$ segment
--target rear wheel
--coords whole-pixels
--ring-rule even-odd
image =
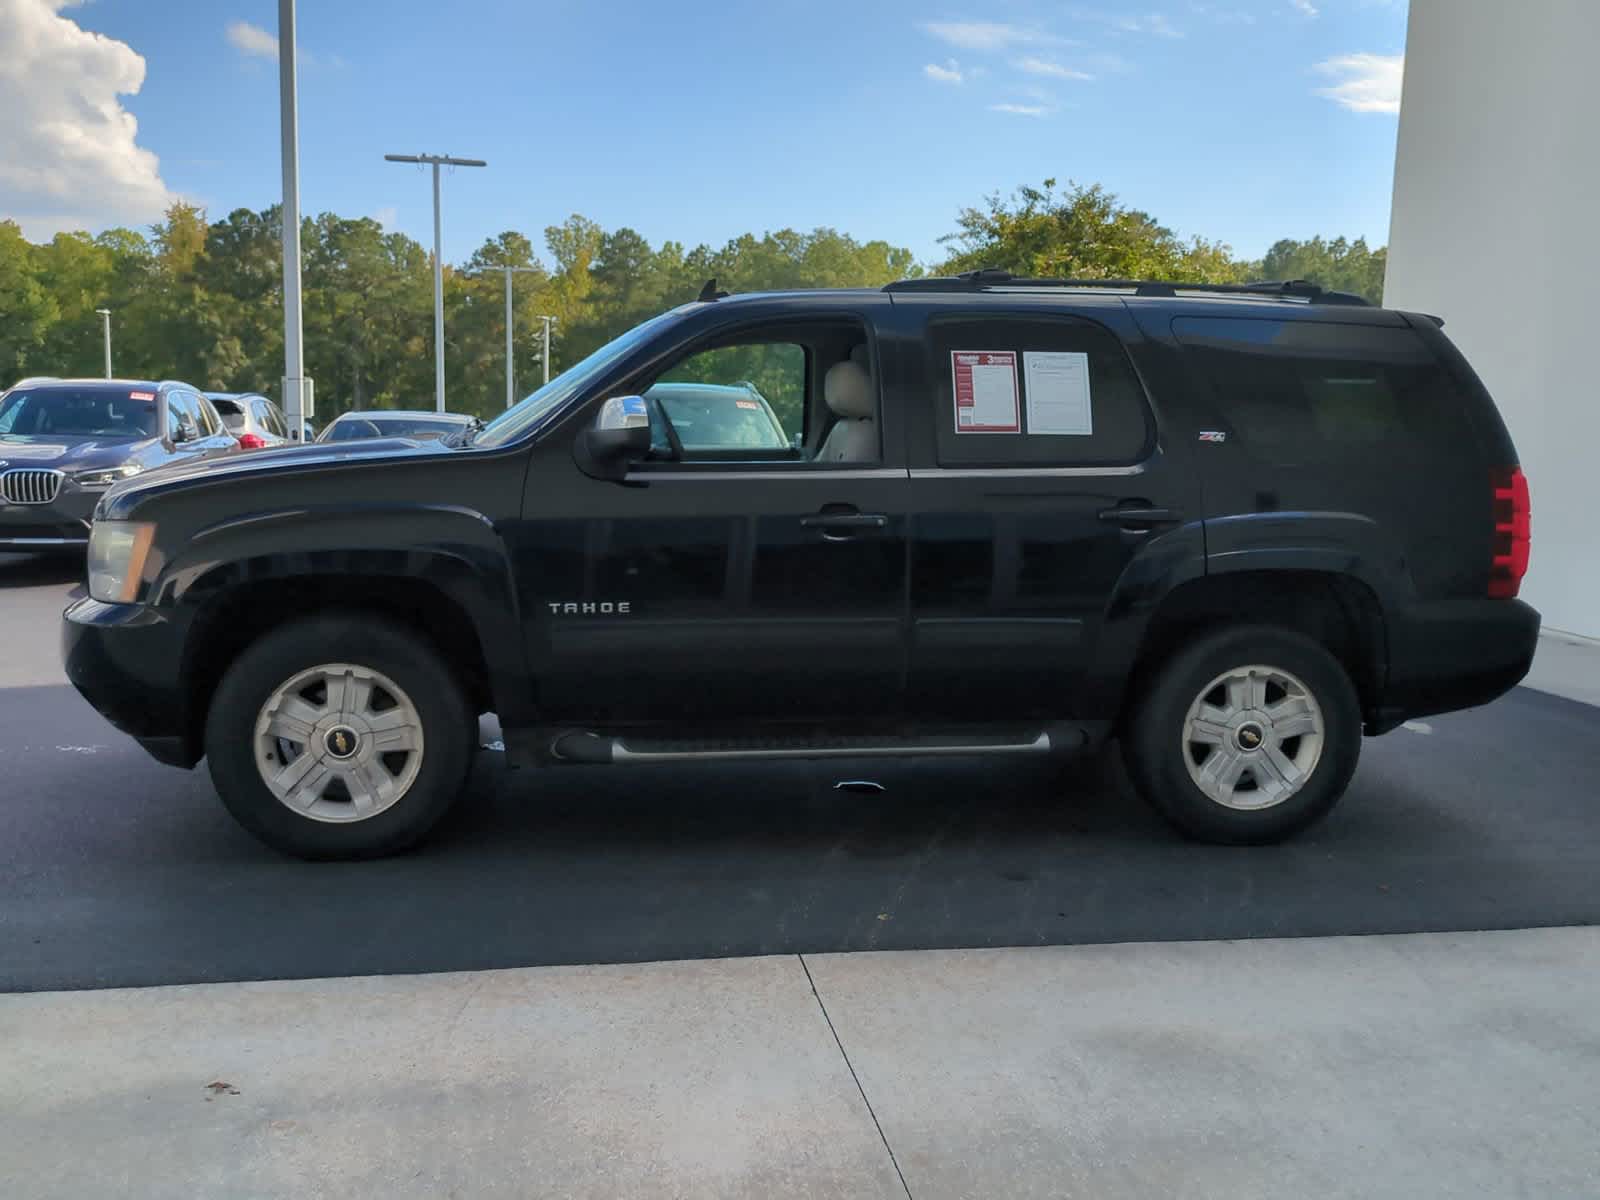
[[[461,788],[471,759],[473,720],[461,690],[433,648],[420,636],[381,621],[349,617],[314,619],[275,630],[245,650],[216,689],[207,723],[206,750],[212,777],[225,806],[244,827],[277,850],[304,858],[361,858],[400,851],[421,839],[448,809]]]
[[[1304,635],[1271,627],[1248,627],[1209,634],[1175,655],[1160,671],[1135,705],[1124,730],[1123,745],[1129,773],[1146,799],[1183,832],[1201,840],[1238,844],[1273,842],[1294,834],[1325,815],[1344,794],[1359,757],[1361,726],[1359,701],[1345,669],[1325,648]]]

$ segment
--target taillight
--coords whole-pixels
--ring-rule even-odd
[[[1531,533],[1531,506],[1527,480],[1519,466],[1497,470],[1492,473],[1494,528],[1494,538],[1488,592],[1492,598],[1516,598],[1529,564]]]
[[[267,446],[266,440],[258,434],[247,432],[238,436],[239,448],[248,450],[261,449]]]

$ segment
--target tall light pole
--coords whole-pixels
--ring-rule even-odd
[[[540,273],[540,268],[502,265],[487,268],[504,272],[505,286],[506,369],[506,406],[509,410],[515,402],[515,388],[513,336],[514,311],[513,306],[513,273]]]
[[[543,323],[543,344],[542,351],[543,383],[548,384],[550,377],[550,348],[551,326],[558,321],[555,316],[541,315],[537,318]]]
[[[283,177],[282,223],[285,366],[283,385],[284,407],[292,439],[302,440],[305,420],[310,416],[310,382],[304,374],[300,248],[300,202],[298,172],[297,42],[295,0],[279,0],[279,47],[282,173]]]
[[[99,308],[94,311],[102,317],[104,337],[104,376],[107,380],[112,378],[111,326],[110,322],[111,314],[109,309]]]
[[[392,162],[432,164],[434,233],[434,292],[436,407],[438,412],[445,412],[444,334],[442,287],[441,211],[440,206],[440,168],[445,165],[452,166],[483,167],[487,165],[483,160],[455,158],[445,155],[404,155],[386,154],[385,159]]]

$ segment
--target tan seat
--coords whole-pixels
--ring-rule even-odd
[[[817,461],[841,463],[876,462],[879,456],[879,440],[875,417],[876,406],[871,377],[866,368],[854,360],[845,360],[830,367],[824,378],[824,398],[829,409],[836,419],[817,455]]]

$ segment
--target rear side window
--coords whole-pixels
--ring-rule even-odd
[[[214,436],[220,434],[223,430],[224,426],[209,401],[203,397],[194,397],[193,400],[204,436]]]
[[[169,417],[169,433],[174,432],[180,427],[188,429],[193,436],[200,432],[199,416],[192,397],[183,392],[171,392],[168,397]]]
[[[1099,325],[1081,318],[1000,313],[933,319],[928,326],[929,371],[934,387],[938,462],[944,466],[1037,466],[1126,465],[1147,457],[1153,441],[1153,425],[1144,393],[1118,337]]]
[[[1411,330],[1314,322],[1207,318],[1177,318],[1172,329],[1212,385],[1231,437],[1258,460],[1285,466],[1339,462],[1369,466],[1376,459],[1404,458],[1469,436],[1464,411],[1447,374]]]
[[[276,436],[283,437],[287,436],[286,427],[276,407],[269,401],[263,398],[258,398],[255,403],[255,407],[259,424],[270,433]]]

